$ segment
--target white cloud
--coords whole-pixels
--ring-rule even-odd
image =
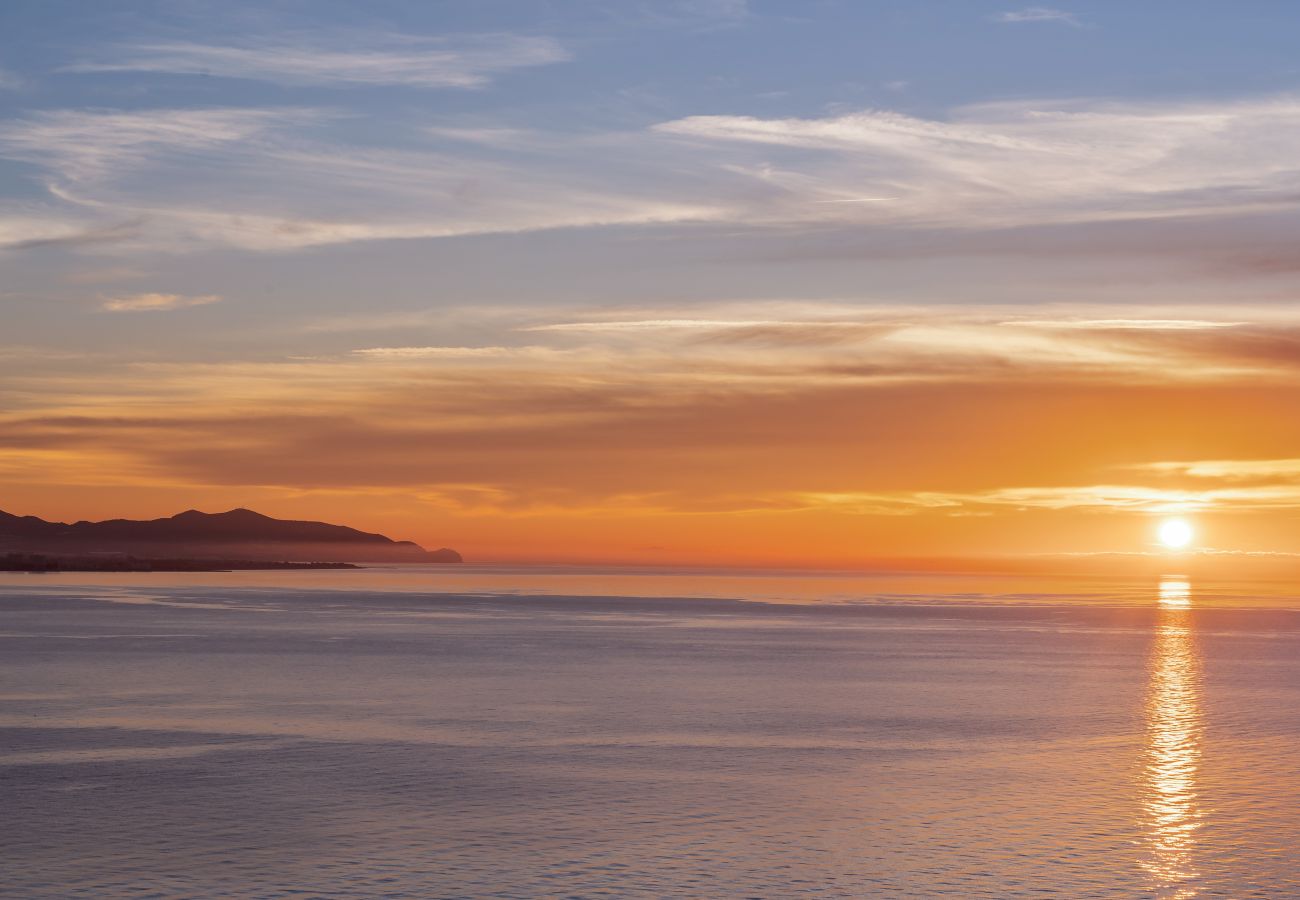
[[[0,206],[0,251],[64,245],[69,246],[108,243],[126,239],[133,233],[134,223],[105,224],[101,227],[78,218],[74,212],[15,206]]]
[[[798,229],[891,229],[901,235],[932,229],[992,230],[1025,226],[1286,212],[1300,208],[1300,99],[1278,98],[1172,104],[1099,102],[1005,103],[958,108],[949,117],[930,119],[877,110],[813,119],[699,116],[665,122],[646,131],[572,135],[515,129],[499,123],[413,123],[403,146],[378,146],[347,137],[338,113],[306,108],[47,112],[0,125],[0,155],[37,166],[51,199],[46,208],[28,204],[21,218],[51,223],[40,232],[122,247],[125,221],[140,248],[173,250],[211,244],[271,251],[366,240],[522,232],[554,228],[703,222]]]
[[[120,48],[117,59],[73,65],[67,71],[84,72],[127,71],[205,75],[266,81],[291,85],[393,85],[423,88],[476,88],[488,84],[493,76],[514,69],[563,62],[570,57],[556,41],[548,37],[496,34],[424,37],[391,34],[366,35],[347,34],[325,42],[290,38],[254,39],[235,46],[176,41],[131,44]]]
[[[1296,207],[1300,189],[1300,100],[1281,97],[1257,100],[1170,104],[1084,102],[990,104],[961,108],[945,119],[926,119],[878,109],[820,119],[769,119],[745,116],[694,116],[657,125],[658,133],[677,136],[726,159],[726,169],[768,189],[750,199],[747,217],[835,223],[933,225],[981,228],[1246,212]],[[826,203],[865,197],[881,200],[869,203]]]
[[[1016,11],[1008,11],[997,14],[994,18],[997,22],[1008,23],[1029,23],[1052,22],[1065,24],[1076,28],[1082,27],[1082,23],[1074,13],[1046,7],[1029,7]]]
[[[116,312],[151,312],[166,311],[215,303],[220,301],[222,297],[215,295],[198,295],[192,296],[158,293],[141,293],[104,299],[101,305],[102,310]]]
[[[320,112],[298,108],[264,109],[219,108],[198,110],[174,109],[131,112],[90,112],[63,110],[41,113],[0,127],[0,153],[7,157],[39,165],[55,173],[60,181],[67,183],[89,182],[118,177],[139,166],[156,162],[161,155],[184,155],[191,163],[204,162],[202,154],[249,140],[273,128],[307,124],[322,117]]]
[[[768,360],[806,366],[819,377],[898,380],[914,378],[928,381],[970,377],[974,373],[1036,372],[1171,384],[1202,380],[1223,382],[1250,379],[1262,384],[1293,378],[1294,366],[1272,354],[1252,356],[1250,348],[1293,329],[1296,315],[1264,311],[1243,334],[1241,316],[1254,314],[1254,309],[1233,308],[1234,319],[1212,319],[1216,311],[1198,307],[1170,307],[1163,310],[1177,318],[1152,319],[1142,307],[1101,307],[1049,308],[1053,319],[1033,320],[1010,317],[1007,306],[930,309],[894,306],[865,306],[863,302],[811,303],[746,301],[705,307],[622,310],[621,317],[593,309],[511,328],[563,346],[618,348],[618,352],[697,356],[749,365],[756,345],[769,350]],[[434,334],[445,327],[428,325]]]
[[[531,161],[507,163],[480,158],[471,151],[447,152],[442,144],[393,149],[328,141],[314,134],[311,127],[333,117],[320,109],[245,109],[60,112],[40,114],[0,127],[0,155],[29,162],[46,170],[45,185],[63,213],[76,208],[88,217],[131,216],[146,222],[140,247],[178,249],[199,244],[224,244],[262,251],[366,240],[512,232],[563,227],[704,220],[718,213],[685,190],[663,190],[632,152],[619,159],[587,146],[570,161],[546,149]]]
[[[433,126],[424,130],[430,135],[436,138],[497,147],[506,147],[519,145],[533,137],[531,133],[521,129],[502,127],[469,127]]]

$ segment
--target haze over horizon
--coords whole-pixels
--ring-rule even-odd
[[[278,518],[330,521],[488,560],[853,566],[889,559],[1155,553],[1159,519],[1182,515],[1224,566],[1255,553],[1291,560],[1300,501],[1300,256],[1300,70],[1293,60],[1300,10],[1278,4],[877,2],[447,3],[100,4],[14,0],[0,12],[0,494],[0,510],[70,521],[248,507]]]

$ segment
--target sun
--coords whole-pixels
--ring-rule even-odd
[[[1161,544],[1172,550],[1178,550],[1186,548],[1191,542],[1194,536],[1193,528],[1186,520],[1177,518],[1163,520],[1158,527],[1158,537]]]

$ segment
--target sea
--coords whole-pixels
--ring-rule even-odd
[[[0,897],[283,898],[1300,897],[1300,585],[1196,582],[1176,573],[1149,579],[490,566],[409,566],[343,571],[0,575]]]

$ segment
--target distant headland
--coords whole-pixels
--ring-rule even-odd
[[[0,510],[0,555],[33,554],[79,561],[86,566],[100,557],[119,557],[117,565],[122,566],[128,556],[143,565],[153,562],[224,568],[250,568],[257,563],[463,563],[460,553],[446,547],[430,551],[410,541],[395,541],[383,535],[364,532],[349,527],[313,521],[279,520],[245,508],[210,514],[191,509],[170,517],[150,520],[113,519],[99,522],[81,521],[72,524],[46,521],[34,516],[17,516]],[[115,564],[105,559],[104,567]]]

